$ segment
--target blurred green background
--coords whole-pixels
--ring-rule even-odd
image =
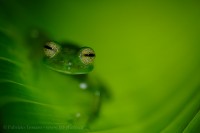
[[[103,103],[99,118],[91,126],[91,131],[106,133],[110,133],[125,132],[129,133],[134,132],[187,132],[196,132],[200,131],[200,118],[199,114],[200,104],[200,44],[200,2],[195,0],[193,1],[181,0],[171,1],[160,1],[122,0],[112,0],[108,1],[104,0],[98,1],[82,0],[34,1],[18,0],[20,1],[10,1],[10,6],[6,8],[8,13],[12,9],[12,14],[15,19],[11,19],[12,23],[19,27],[24,31],[30,26],[38,27],[45,30],[57,40],[69,40],[84,45],[92,47],[96,52],[95,70],[91,73],[102,78],[112,95],[111,100]]]

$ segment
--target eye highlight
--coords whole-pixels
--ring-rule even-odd
[[[44,46],[44,52],[47,57],[52,58],[53,57],[59,52],[60,48],[56,43],[52,42],[47,42]]]
[[[80,53],[80,59],[82,62],[83,63],[86,65],[91,64],[94,62],[95,57],[95,53],[93,49],[89,48],[82,48],[81,52]]]

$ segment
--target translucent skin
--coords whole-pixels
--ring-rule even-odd
[[[63,110],[67,110],[74,109],[78,108],[72,115],[76,117],[69,117],[69,119],[77,120],[76,114],[78,113],[79,120],[76,122],[88,124],[97,118],[101,107],[102,97],[106,96],[106,98],[109,97],[107,90],[102,82],[94,75],[88,75],[89,72],[93,70],[93,60],[89,60],[96,55],[89,53],[87,55],[88,49],[93,50],[88,47],[80,47],[75,44],[71,43],[59,43],[54,41],[41,32],[37,30],[32,33],[28,40],[28,44],[30,49],[30,57],[31,65],[35,71],[34,70],[33,77],[35,80],[34,85],[38,84],[39,88],[42,83],[44,88],[48,88],[46,92],[52,94],[57,95],[55,101],[60,101],[55,104],[62,105]],[[53,42],[58,49],[51,51],[52,49],[47,46],[48,42]],[[53,53],[56,51],[55,55],[51,56],[45,53],[45,48]],[[68,112],[66,112],[65,118],[68,119]],[[90,58],[84,62],[86,58]],[[48,67],[49,68],[53,71],[49,71]],[[91,55],[93,57],[87,57]],[[44,74],[44,78],[41,76]],[[41,84],[37,82],[42,82]],[[55,71],[59,73],[55,73]],[[51,97],[48,99],[52,99]]]
[[[93,70],[93,63],[87,64],[85,64],[81,61],[80,52],[84,49],[89,47],[82,47],[82,48],[76,45],[69,43],[64,43],[60,44],[56,43],[57,46],[58,44],[59,50],[54,57],[50,58],[46,56],[44,56],[44,63],[50,68],[56,71],[68,74],[85,74]]]
[[[93,70],[93,61],[90,63],[85,63],[80,59],[83,58],[91,58],[89,57],[81,57],[81,54],[83,50],[85,54],[85,50],[89,49],[92,50],[91,48],[87,47],[80,47],[74,44],[70,43],[65,43],[59,44],[54,42],[57,46],[59,48],[57,53],[53,57],[49,57],[45,55],[43,57],[44,64],[51,69],[58,72],[63,73],[72,78],[78,81],[79,83],[80,90],[85,90],[89,94],[93,96],[91,97],[86,97],[88,98],[90,102],[86,103],[88,104],[92,101],[92,105],[87,108],[90,109],[89,115],[87,119],[87,124],[91,122],[96,118],[98,117],[99,112],[101,105],[101,100],[103,95],[102,92],[106,92],[104,86],[100,84],[102,83],[100,81],[93,77],[89,77],[87,73],[88,73]],[[93,52],[93,56],[95,56],[94,54]],[[81,95],[85,95],[84,93]]]

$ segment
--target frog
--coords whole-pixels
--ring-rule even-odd
[[[56,41],[48,36],[47,37],[47,33],[43,32],[40,30],[32,30],[29,35],[27,43],[30,50],[28,58],[32,62],[31,66],[34,71],[33,78],[35,80],[34,85],[37,88],[44,88],[38,91],[43,94],[48,94],[49,92],[53,95],[48,96],[44,95],[48,105],[52,105],[57,107],[61,109],[62,117],[62,123],[70,124],[74,124],[85,128],[89,128],[90,124],[97,120],[99,116],[102,104],[103,99],[110,99],[110,94],[107,87],[106,87],[101,79],[91,74],[94,68],[94,64],[96,56],[95,51],[91,47],[85,46],[81,46],[71,42],[65,41]],[[48,83],[48,79],[53,80]],[[52,101],[47,99],[53,99]]]

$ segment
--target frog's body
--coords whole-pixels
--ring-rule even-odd
[[[35,81],[35,87],[43,90],[39,90],[41,94],[45,96],[46,102],[51,105],[58,107],[63,114],[64,120],[61,122],[70,122],[70,124],[74,123],[84,125],[93,120],[97,117],[100,108],[103,89],[102,85],[98,83],[98,80],[93,77],[87,75],[93,68],[93,61],[95,56],[94,52],[91,48],[87,47],[80,47],[76,45],[69,43],[59,43],[52,41],[45,36],[38,32],[33,31],[37,33],[28,40],[32,42],[32,46],[30,50],[30,55],[32,64],[32,68],[34,72],[33,76]]]

